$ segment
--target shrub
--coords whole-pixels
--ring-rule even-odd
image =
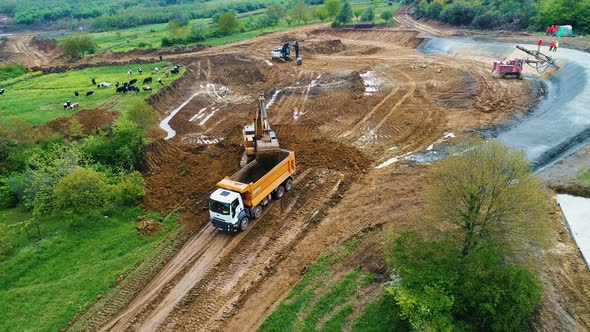
[[[145,195],[145,191],[143,185],[143,179],[141,173],[135,171],[127,175],[121,175],[119,178],[119,182],[112,186],[111,192],[113,201],[119,204],[126,205],[134,205]]]
[[[372,7],[368,7],[363,12],[360,17],[361,21],[373,21],[375,18],[375,13],[373,8]]]
[[[13,229],[8,226],[4,224],[0,224],[0,260],[6,258],[8,254],[9,254],[13,247],[13,245],[12,241],[14,237],[15,233]]]
[[[78,168],[61,179],[55,188],[54,192],[56,205],[58,208],[69,209],[76,211],[81,211],[101,207],[107,201],[108,193],[108,187],[106,183],[106,179],[104,175],[93,170],[85,168]]]
[[[481,331],[520,331],[527,330],[528,321],[540,300],[542,289],[539,279],[524,266],[504,263],[501,251],[492,245],[482,247],[464,257],[454,240],[428,241],[418,239],[414,233],[403,233],[388,244],[388,262],[397,273],[397,277],[391,284],[388,290],[400,308],[400,317],[408,320],[414,329],[430,331],[468,330]]]

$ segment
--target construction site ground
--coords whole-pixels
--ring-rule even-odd
[[[144,261],[126,278],[135,278],[112,286],[111,294],[96,300],[67,327],[73,330],[212,331],[254,330],[281,300],[309,266],[328,248],[370,230],[393,224],[402,229],[420,228],[425,225],[408,224],[406,215],[424,207],[422,196],[429,164],[409,162],[404,156],[427,151],[434,151],[470,132],[507,121],[517,113],[526,113],[540,95],[527,81],[497,79],[491,76],[489,63],[479,58],[425,55],[418,50],[422,34],[450,34],[447,30],[412,20],[401,13],[397,18],[401,27],[363,30],[308,27],[260,36],[243,42],[204,49],[198,52],[170,55],[167,59],[187,67],[185,76],[148,99],[155,112],[170,128],[148,147],[140,167],[145,176],[146,196],[141,205],[145,209],[178,214],[185,231],[167,242],[168,247],[153,260]],[[293,190],[279,201],[273,202],[245,232],[233,235],[219,232],[208,223],[207,199],[218,181],[238,170],[243,149],[240,144],[242,127],[253,120],[259,94],[264,94],[268,103],[270,122],[283,148],[295,150],[298,169]],[[540,330],[590,330],[590,274],[556,213],[552,251],[538,254],[544,258],[541,273],[547,291],[535,325]],[[269,62],[270,49],[294,38],[300,42],[304,64]],[[149,59],[155,54],[130,56]]]

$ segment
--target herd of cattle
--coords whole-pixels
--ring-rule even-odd
[[[142,90],[146,92],[150,92],[154,89],[147,85],[153,83],[153,77],[147,77],[142,80],[142,89],[141,89],[134,85],[138,83],[138,79],[132,79],[128,82],[122,82],[124,83],[116,82],[115,85],[115,91],[117,94],[120,93],[126,94],[128,92],[133,92],[136,94]],[[113,87],[111,83],[103,81],[104,82],[97,83],[96,78],[92,78],[92,84],[96,86],[99,89],[104,88],[108,88]],[[70,101],[66,101],[63,106],[65,110],[74,110],[79,107],[79,103],[73,103]],[[178,74],[180,71],[180,67],[176,64],[173,69],[170,70],[170,73],[174,74]],[[96,91],[90,90],[85,93],[85,97],[94,96]],[[156,81],[161,85],[164,85],[162,80],[159,76]],[[74,91],[74,96],[79,97],[80,95],[79,91]],[[169,72],[164,72],[165,77],[169,76]],[[0,95],[4,93],[4,89],[0,89]],[[141,68],[137,71],[141,74]],[[155,67],[157,73],[157,66],[156,68]]]

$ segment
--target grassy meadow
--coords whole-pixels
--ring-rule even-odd
[[[67,101],[79,103],[79,110],[85,109],[106,108],[115,111],[124,111],[133,104],[132,101],[145,99],[149,94],[157,92],[161,87],[155,80],[160,76],[166,86],[173,80],[180,77],[185,69],[181,68],[181,74],[164,77],[163,71],[171,69],[171,65],[166,62],[157,62],[159,63],[97,67],[38,76],[34,76],[17,82],[9,86],[5,86],[5,92],[0,98],[0,122],[5,122],[16,116],[22,118],[30,124],[41,124],[59,117],[70,115],[71,111],[64,111],[63,104]],[[154,82],[148,85],[153,88],[153,92],[140,91],[137,95],[133,93],[121,94],[115,94],[115,82],[126,82],[134,78],[138,79],[137,87],[142,88],[141,82],[144,78],[152,76]],[[98,88],[90,81],[95,77],[97,83],[104,81],[112,84],[112,88]],[[86,92],[94,89],[95,96],[85,97]],[[152,73],[154,67],[160,68],[159,74]],[[133,74],[130,78],[126,75],[128,70],[132,70]],[[143,76],[137,73],[137,68],[142,68]],[[74,91],[79,91],[80,97],[74,97]]]
[[[378,294],[373,300],[365,295],[368,288],[380,287],[375,279],[375,275],[364,271],[359,268],[351,268],[350,262],[345,262],[357,252],[357,247],[361,241],[357,239],[352,239],[335,249],[327,251],[311,266],[300,280],[268,317],[259,328],[259,332],[286,331],[311,331],[338,332],[344,329],[357,332],[371,331],[375,332],[398,331],[409,331],[407,323],[399,321],[395,312],[396,307],[392,298],[383,294],[379,289]]]
[[[149,237],[139,236],[133,223],[137,216],[145,213],[139,209],[109,209],[101,211],[97,211],[77,225],[65,226],[64,216],[58,215],[46,218],[41,221],[41,231],[43,238],[36,242],[28,242],[22,231],[18,231],[17,237],[22,239],[16,245],[13,254],[0,262],[0,311],[2,315],[0,322],[0,331],[56,331],[65,326],[77,314],[96,298],[97,294],[105,294],[113,283],[141,260],[157,253],[154,247],[176,226],[173,219],[163,221],[164,231]],[[27,213],[17,208],[0,211],[0,216],[9,217],[14,221],[27,217]]]

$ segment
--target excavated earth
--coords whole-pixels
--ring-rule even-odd
[[[146,196],[141,205],[146,209],[176,214],[189,232],[167,262],[133,289],[113,289],[114,295],[99,299],[69,326],[73,329],[123,331],[238,331],[255,329],[296,282],[309,265],[327,248],[361,233],[393,222],[403,228],[417,227],[406,222],[408,214],[424,206],[422,197],[428,165],[406,162],[401,156],[438,148],[466,133],[509,120],[517,113],[526,113],[538,97],[527,81],[496,79],[490,75],[489,64],[478,59],[424,55],[417,50],[421,40],[414,30],[350,30],[303,28],[285,33],[268,34],[244,42],[206,49],[194,54],[184,54],[174,60],[188,68],[185,76],[148,99],[161,120],[175,133],[161,131],[161,137],[149,146],[139,166],[145,176]],[[240,145],[242,127],[254,118],[259,94],[266,96],[271,126],[276,132],[282,147],[295,151],[298,166],[294,189],[281,200],[272,203],[247,231],[233,235],[220,233],[208,223],[207,199],[216,182],[238,170],[243,149]],[[303,64],[268,62],[271,49],[290,39],[298,39],[302,50]]]

